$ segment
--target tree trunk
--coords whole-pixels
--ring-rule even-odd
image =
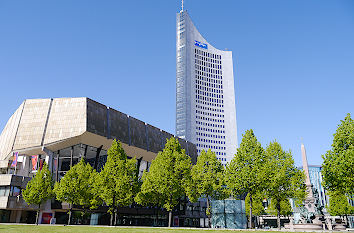
[[[111,215],[110,222],[110,226],[113,226],[113,220],[114,212],[112,212]],[[113,209],[113,211],[114,211],[114,210]]]
[[[210,208],[209,198],[207,196],[207,209],[208,215],[207,213],[208,221],[208,228],[211,228],[211,224],[210,217],[211,213]]]
[[[110,224],[112,227],[115,222],[114,218],[115,216],[115,195],[113,195],[112,211],[111,215]]]
[[[280,214],[280,201],[277,201],[277,206],[276,204],[277,210],[277,222],[278,228],[280,231],[281,227]]]
[[[36,225],[38,225],[39,216],[40,208],[40,204],[39,204],[36,217]]]
[[[170,210],[169,213],[169,218],[168,227],[171,227],[172,223],[172,210]]]
[[[114,213],[114,226],[118,225],[117,224],[117,209],[115,206]]]
[[[68,224],[66,225],[70,225],[71,223],[72,209],[72,204],[70,204],[70,209],[69,211]]]
[[[252,229],[252,195],[250,194],[249,198],[250,196],[250,207],[249,222],[249,229]]]

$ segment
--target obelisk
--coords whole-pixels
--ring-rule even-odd
[[[312,186],[309,175],[308,164],[307,160],[306,151],[305,147],[303,143],[301,143],[302,160],[303,164],[303,169],[306,177],[305,178],[305,183],[307,191],[307,195],[305,201],[305,206],[309,212],[315,212],[314,203],[315,203],[315,199],[313,195]]]

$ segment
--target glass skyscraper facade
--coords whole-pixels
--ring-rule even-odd
[[[321,173],[322,168],[321,166],[311,165],[308,166],[309,171],[309,175],[310,181],[311,183],[318,193],[319,203],[325,208],[326,205],[328,205],[328,197],[325,193],[324,186],[323,188],[322,181],[322,171]]]
[[[196,144],[198,152],[210,149],[216,153],[218,159],[224,164],[230,161],[236,152],[237,146],[237,138],[236,115],[234,84],[232,52],[217,49],[207,42],[194,25],[186,10],[177,13],[176,38],[176,135],[179,137]]]

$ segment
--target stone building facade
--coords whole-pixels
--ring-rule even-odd
[[[0,222],[33,222],[34,211],[37,206],[28,206],[22,199],[21,192],[28,182],[42,165],[46,162],[53,174],[54,181],[59,181],[71,167],[83,158],[99,171],[105,163],[108,149],[114,139],[119,140],[129,157],[136,157],[139,162],[139,174],[150,167],[151,162],[162,149],[168,138],[175,136],[142,121],[88,98],[55,98],[53,99],[29,99],[24,101],[10,118],[0,136]],[[122,214],[119,221],[121,225],[164,225],[166,221],[163,210],[134,206],[130,208],[124,208],[120,210]],[[175,223],[179,225],[193,226],[206,218],[203,213],[204,203],[185,203],[176,210],[176,218]],[[51,217],[55,217],[58,223],[65,223],[67,217],[66,212],[67,206],[63,203],[52,200],[42,206],[41,217],[42,221],[47,222]],[[86,220],[93,224],[108,224],[105,207],[101,207]],[[177,138],[182,146],[195,164],[197,157],[197,150],[194,144],[183,139]],[[11,166],[15,154],[18,154],[16,166]]]

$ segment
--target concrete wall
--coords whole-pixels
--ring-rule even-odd
[[[23,109],[24,103],[22,103],[12,116],[11,116],[6,125],[0,136],[0,160],[4,160],[7,155],[12,151],[13,144],[16,136],[17,130],[19,124]]]
[[[109,108],[102,104],[96,102],[90,99],[87,99],[87,131],[111,139],[115,139],[132,146],[156,153],[164,148],[167,139],[174,137],[174,135],[159,129],[133,117],[129,116],[114,109]],[[195,145],[191,143],[179,138],[179,141],[181,145],[192,158],[192,161],[196,162],[197,152]]]
[[[126,144],[129,144],[129,133],[128,116],[125,114],[113,109],[109,109],[109,119],[110,135],[112,139],[117,139]]]
[[[57,99],[53,99],[49,116],[46,130],[44,140],[44,144],[47,144],[62,140],[80,135],[86,131],[86,98],[59,98]]]
[[[16,175],[8,174],[1,174],[0,177],[0,186],[14,186],[18,187],[25,188],[27,184],[31,178],[29,177],[25,177]]]
[[[148,146],[149,150],[156,153],[160,151],[161,151],[162,147],[161,138],[161,133],[160,129],[157,128],[148,124],[146,127],[147,128]]]
[[[88,131],[101,136],[108,137],[107,124],[107,107],[104,105],[87,98],[87,131]]]
[[[139,120],[132,117],[129,117],[129,127],[130,145],[140,148],[148,150],[147,136],[146,131],[146,126],[144,122]]]
[[[1,134],[0,139],[0,160],[7,160],[12,156],[11,152],[36,147],[41,148],[41,146],[70,138],[83,134],[86,130],[86,98],[60,98],[58,99],[33,99],[25,100],[9,120]]]
[[[13,150],[16,150],[28,147],[40,146],[42,142],[44,130],[46,125],[47,119],[49,112],[51,103],[51,99],[32,99],[30,100],[26,100],[23,111],[21,119],[17,133],[15,142]]]
[[[83,135],[90,133],[109,139],[116,139],[128,145],[156,153],[164,148],[167,139],[173,137],[174,135],[159,129],[144,122],[127,115],[88,98],[32,99],[25,101],[16,111],[7,124],[0,137],[0,160],[11,159],[11,151],[27,151],[31,149],[30,153],[40,153],[42,146],[54,145],[56,143],[60,143],[72,141],[72,143],[65,143],[66,147],[80,142],[79,136],[83,140]],[[197,154],[194,144],[188,143],[182,139],[178,139],[181,145],[192,158],[195,162]],[[98,139],[92,146],[98,146],[95,144],[105,144]],[[38,148],[35,152],[33,148]]]

